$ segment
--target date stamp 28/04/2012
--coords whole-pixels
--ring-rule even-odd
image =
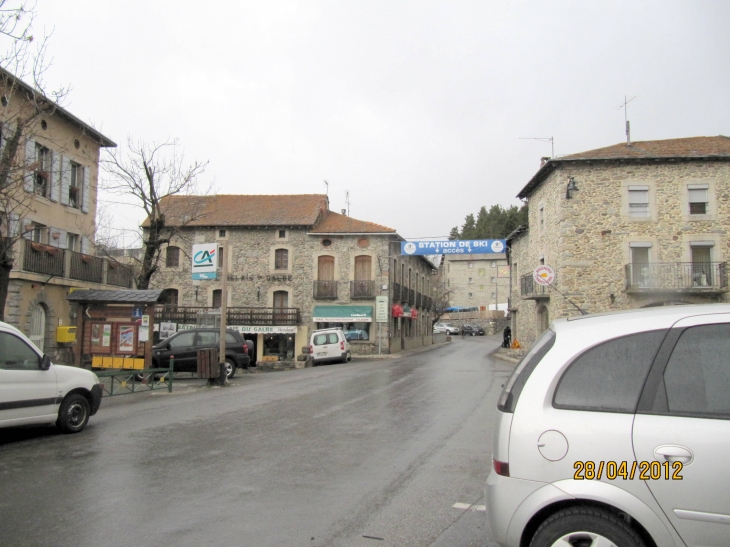
[[[637,462],[629,462],[601,461],[597,463],[592,461],[576,461],[573,466],[575,470],[573,480],[599,480],[604,477],[609,480],[621,479],[626,480],[633,480],[637,478],[641,480],[682,480],[681,472],[683,468],[683,463],[678,461],[672,462],[645,461]]]

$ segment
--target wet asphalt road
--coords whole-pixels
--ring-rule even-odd
[[[490,463],[492,419],[498,394],[513,365],[488,357],[501,341],[501,336],[455,338],[452,344],[396,359],[370,360],[278,373],[236,376],[230,388],[196,388],[178,382],[174,393],[152,393],[107,399],[82,434],[66,436],[48,427],[0,430],[0,545],[7,546],[296,546],[307,547],[344,546],[442,546],[459,547],[492,545],[483,510],[483,489]],[[452,507],[456,502],[474,506],[465,510]]]

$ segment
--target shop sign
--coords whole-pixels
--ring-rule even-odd
[[[297,326],[251,326],[231,325],[227,325],[227,329],[231,330],[235,330],[243,334],[297,334]],[[192,324],[177,324],[177,331],[200,328],[198,325]]]
[[[217,274],[216,270],[217,264],[217,243],[215,243],[193,245],[192,256],[192,280],[213,280],[217,278]]]

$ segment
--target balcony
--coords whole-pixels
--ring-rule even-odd
[[[392,285],[392,293],[391,297],[393,301],[393,302],[402,300],[401,299],[401,286],[398,282],[393,282]]]
[[[415,291],[412,289],[408,289],[408,299],[407,301],[409,305],[415,305]]]
[[[373,299],[375,296],[375,282],[368,280],[358,280],[350,282],[350,299]]]
[[[548,286],[544,286],[536,283],[532,273],[531,273],[520,276],[520,294],[523,299],[530,300],[550,299],[550,290]],[[557,274],[556,274],[554,283],[557,280]]]
[[[625,264],[625,272],[626,292],[632,294],[665,293],[714,294],[720,294],[728,292],[727,274],[727,263],[702,263],[681,262],[671,263]]]
[[[420,292],[416,292],[415,299],[415,306],[418,307],[422,307],[422,302],[423,298],[421,293]]]
[[[313,299],[336,299],[338,295],[338,281],[313,281]]]
[[[264,326],[295,326],[301,324],[301,314],[299,308],[269,308],[247,307],[228,307],[226,317],[227,325]],[[168,305],[155,307],[155,322],[171,322],[180,324],[197,325],[199,316],[221,310],[217,308],[197,307],[188,307]]]
[[[107,284],[127,288],[133,288],[133,273],[131,269],[118,263],[101,258],[30,241],[22,238],[19,243],[23,246],[22,265],[22,270],[27,272],[100,284]],[[105,273],[104,262],[109,262],[108,267]]]

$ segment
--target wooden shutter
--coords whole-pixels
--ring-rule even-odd
[[[371,256],[362,255],[355,257],[355,281],[371,281],[371,268],[372,260]]]
[[[90,170],[87,166],[83,166],[83,184],[81,202],[81,209],[83,213],[89,213],[90,188]]]
[[[61,204],[65,205],[69,205],[69,195],[70,179],[71,175],[70,170],[70,162],[68,158],[64,156],[61,156],[61,162],[60,160],[61,168],[60,178],[61,182],[60,199]]]
[[[91,242],[87,237],[83,236],[82,235],[81,242],[81,252],[84,254],[90,254],[91,248]]]
[[[51,151],[50,182],[49,196],[52,201],[59,201],[60,193],[60,154],[55,151]]]
[[[318,257],[318,281],[334,281],[334,257],[325,255]]]
[[[34,179],[35,169],[30,169],[31,165],[36,162],[36,157],[35,140],[28,138],[25,143],[25,160],[26,172],[24,182],[24,190],[32,193],[34,189]]]

